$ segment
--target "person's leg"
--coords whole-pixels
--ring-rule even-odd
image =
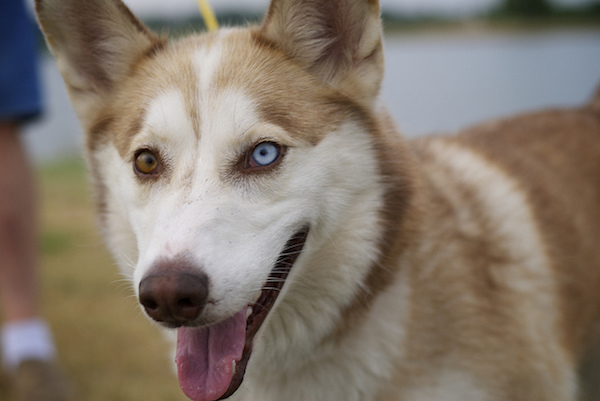
[[[37,225],[35,188],[32,168],[28,160],[19,135],[19,126],[13,123],[0,123],[0,192],[0,305],[4,323],[20,321],[31,319],[38,315],[38,296],[36,274],[36,239]]]
[[[35,186],[33,172],[19,134],[19,128],[16,123],[0,123],[0,208],[0,309],[3,322],[0,339],[3,367],[7,370],[15,370],[22,361],[27,359],[52,360],[55,355],[54,347],[48,327],[38,316],[37,259],[36,249],[37,241],[37,224]]]
[[[0,342],[2,358],[2,368],[13,377],[13,398],[18,401],[32,401],[36,400],[63,401],[69,399],[70,387],[55,363],[55,348],[49,327],[39,316],[37,276],[37,226],[35,186],[33,172],[20,138],[18,124],[0,123],[0,310],[3,322],[0,331]]]

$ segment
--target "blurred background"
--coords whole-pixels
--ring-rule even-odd
[[[547,107],[569,107],[583,104],[600,83],[600,0],[382,0],[387,69],[382,96],[405,135],[412,137],[432,132],[450,132],[484,120]],[[86,172],[81,157],[82,134],[65,92],[62,81],[40,35],[41,70],[46,111],[42,118],[27,126],[25,140],[36,164],[39,180],[41,227],[40,237],[43,307],[57,341],[61,361],[83,401],[166,401],[183,399],[170,364],[171,357],[158,329],[142,317],[127,280],[123,280],[104,247],[96,226]],[[152,28],[175,35],[205,29],[194,0],[124,0]],[[260,20],[268,4],[268,0],[211,0],[221,24],[237,25]],[[0,401],[4,399],[0,382]]]

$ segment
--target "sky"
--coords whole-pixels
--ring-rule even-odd
[[[397,11],[412,14],[427,12],[432,12],[457,15],[469,15],[488,9],[499,2],[499,0],[380,0],[383,8],[392,11]],[[124,0],[126,4],[130,6],[134,12],[142,17],[169,16],[175,17],[197,12],[196,0]],[[246,9],[257,10],[265,10],[268,4],[269,0],[209,0],[216,11],[229,9],[242,10]],[[550,0],[554,3],[572,5],[585,4],[594,0]]]

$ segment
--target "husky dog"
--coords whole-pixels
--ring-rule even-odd
[[[152,34],[119,0],[36,0],[37,15],[84,128],[99,217],[107,245],[132,280],[141,305],[150,318],[177,333],[176,363],[181,387],[190,400],[207,401],[228,398],[249,401],[537,401],[598,400],[598,355],[600,311],[600,96],[580,109],[545,111],[478,126],[456,135],[405,141],[377,99],[384,69],[379,6],[376,0],[272,0],[263,24],[170,40]]]

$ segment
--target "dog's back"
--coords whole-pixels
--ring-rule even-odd
[[[558,281],[560,285],[561,311],[566,343],[577,355],[582,356],[592,339],[594,325],[600,316],[600,108],[587,107],[583,109],[542,112],[482,126],[466,132],[456,137],[457,142],[471,146],[495,163],[518,181],[518,185],[525,191]]]
[[[518,382],[511,384],[518,399],[553,399],[542,388],[561,381],[566,392],[575,393],[576,382],[583,382],[582,399],[591,400],[600,397],[598,381],[598,355],[600,316],[600,96],[587,106],[579,109],[545,111],[480,125],[451,137],[442,136],[415,140],[412,144],[423,171],[424,186],[433,194],[428,213],[434,215],[429,232],[437,232],[429,242],[437,244],[428,253],[453,254],[455,260],[463,260],[466,267],[453,269],[454,278],[438,277],[445,274],[438,264],[436,273],[424,274],[420,291],[427,291],[433,276],[446,283],[461,280],[465,281],[441,290],[439,284],[434,291],[447,293],[434,308],[451,308],[448,300],[471,295],[477,304],[471,317],[476,321],[479,312],[487,310],[492,318],[487,317],[478,327],[495,326],[488,332],[462,333],[472,338],[480,337],[479,346],[468,345],[474,349],[496,349],[496,353],[509,355],[529,372],[536,370],[528,358],[538,354],[538,364],[545,359],[548,365],[540,370],[546,377],[538,387],[539,393],[525,393],[533,378],[524,378],[522,390]],[[469,325],[439,323],[439,331],[455,329],[454,339]],[[511,335],[510,327],[520,327],[531,335],[530,342]],[[581,374],[577,378],[557,367],[572,365]],[[495,334],[504,339],[513,339],[511,347],[495,344]],[[513,316],[502,316],[508,310],[516,311]],[[445,347],[455,347],[451,340]],[[438,225],[445,220],[448,227]]]
[[[501,168],[516,176],[530,203],[559,286],[560,323],[566,347],[575,355],[581,366],[580,370],[584,378],[599,374],[600,361],[590,358],[593,349],[600,345],[600,120],[600,96],[591,106],[582,109],[563,111],[548,111],[506,121],[495,126],[491,124],[461,135],[456,140],[466,142],[497,162]],[[590,380],[585,387],[596,387],[588,399],[599,400],[598,375],[595,380]]]

